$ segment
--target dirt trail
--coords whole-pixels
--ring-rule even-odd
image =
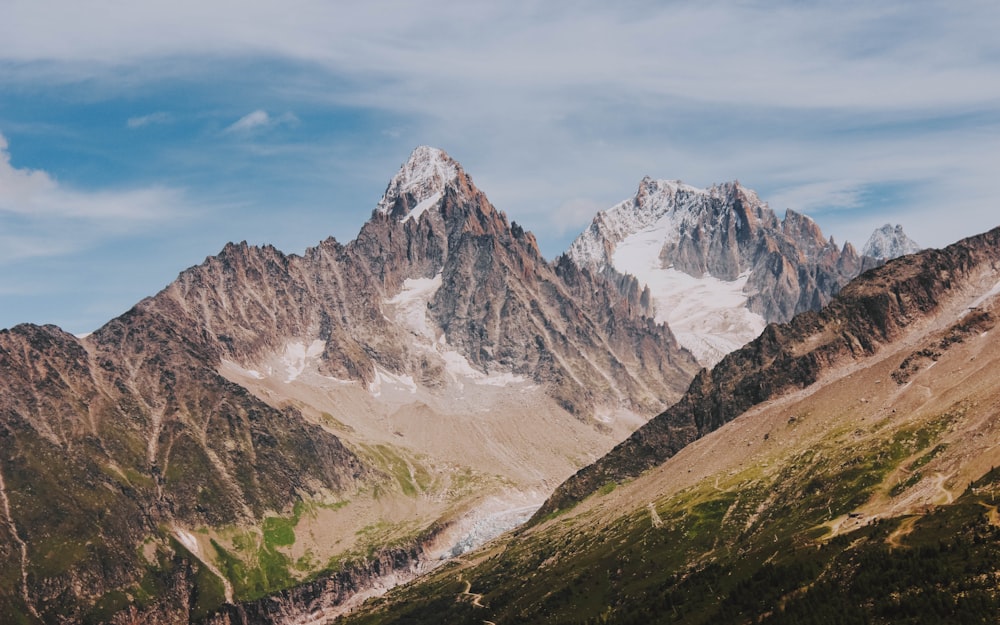
[[[980,505],[987,509],[988,521],[991,526],[1000,527],[1000,512],[998,512],[998,505],[989,505],[983,502],[980,502]]]
[[[937,489],[944,495],[946,501],[943,503],[950,504],[954,502],[954,497],[952,493],[944,487],[944,482],[951,476],[947,476],[941,473],[935,473],[934,484]]]
[[[891,548],[901,548],[905,546],[902,543],[901,539],[913,532],[915,524],[919,517],[914,516],[906,518],[902,521],[895,531],[894,531],[887,537],[886,542]]]
[[[485,608],[486,606],[482,605],[481,601],[483,596],[482,594],[474,593],[471,592],[471,582],[460,577],[459,579],[465,583],[466,587],[464,591],[459,595],[460,597],[464,596],[468,596],[472,597],[471,604],[476,607]]]

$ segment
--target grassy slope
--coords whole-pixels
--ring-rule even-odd
[[[573,519],[557,520],[527,541],[512,541],[481,554],[473,567],[457,562],[427,581],[407,588],[350,623],[480,623],[485,620],[508,623],[742,623],[989,622],[998,611],[997,580],[1000,575],[1000,533],[995,510],[1000,494],[1000,472],[992,471],[950,505],[940,506],[931,513],[872,521],[829,539],[820,522],[826,517],[827,494],[817,490],[768,509],[768,516],[744,530],[756,507],[770,496],[767,488],[721,492],[702,486],[655,505],[660,525],[655,528],[649,511],[630,514],[611,524],[581,530]],[[817,473],[825,479],[850,479],[854,469]],[[470,591],[484,593],[480,609],[465,592],[467,579]]]
[[[600,490],[573,508],[369,605],[367,610],[348,619],[350,623],[785,623],[994,622],[1000,576],[1000,517],[996,514],[1000,476],[990,465],[1000,463],[995,376],[1000,354],[993,318],[977,312],[976,332],[956,331],[970,324],[971,315],[840,375],[817,388],[746,414],[633,482]]]

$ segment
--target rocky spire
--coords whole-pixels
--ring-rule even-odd
[[[460,165],[441,149],[425,146],[420,146],[415,148],[408,159],[392,179],[376,208],[376,212],[392,216],[401,220],[419,219],[422,213],[439,202],[449,185],[454,186],[457,180],[466,176]]]

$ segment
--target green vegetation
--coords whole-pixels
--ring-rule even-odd
[[[270,547],[294,545],[295,541],[295,537],[294,528],[299,519],[297,515],[290,519],[281,517],[265,517],[262,528],[265,546]]]
[[[287,588],[302,581],[304,575],[306,580],[332,568],[323,566],[313,553],[308,552],[294,560],[280,550],[296,543],[295,529],[305,516],[314,514],[317,509],[339,509],[349,504],[347,500],[329,503],[315,501],[297,500],[292,507],[291,514],[286,516],[268,516],[263,519],[259,535],[256,531],[231,528],[222,531],[231,547],[227,547],[214,538],[210,540],[219,570],[232,583],[235,599],[243,601],[253,600]],[[209,597],[214,596],[214,590],[210,588],[205,591]],[[222,583],[215,575],[215,582]]]
[[[387,445],[364,446],[371,464],[395,480],[403,494],[412,497],[421,492],[425,492],[430,489],[433,484],[433,480],[430,474],[422,464],[411,458],[406,458],[396,449]]]
[[[324,424],[338,431],[349,434],[354,432],[354,428],[342,422],[326,411],[320,413]]]
[[[220,607],[225,599],[225,590],[221,580],[211,571],[194,559],[181,544],[171,538],[168,542],[170,549],[156,548],[155,561],[146,566],[141,579],[137,584],[122,590],[113,590],[98,598],[93,605],[82,617],[84,625],[96,625],[110,622],[114,615],[133,606],[141,611],[167,596],[184,568],[192,574],[193,588],[190,616],[193,622],[205,618]]]
[[[989,524],[1000,496],[1000,471],[992,471],[955,502],[924,516],[872,521],[854,513],[874,495],[893,491],[885,481],[898,470],[909,471],[910,479],[947,449],[936,441],[963,412],[958,405],[955,410],[923,424],[893,429],[877,423],[868,431],[832,432],[820,448],[803,451],[770,472],[755,465],[718,483],[708,479],[660,501],[610,520],[597,518],[601,510],[549,518],[522,536],[481,556],[477,564],[460,572],[445,566],[421,582],[381,598],[372,610],[346,620],[352,624],[431,622],[452,625],[491,622],[578,625],[652,623],[714,624],[719,623],[991,623],[1000,609],[1000,528]],[[465,581],[483,596],[481,609],[467,600]],[[833,520],[851,520],[832,535]]]
[[[255,534],[246,534],[233,540],[237,553],[230,552],[212,538],[211,543],[216,552],[219,568],[232,584],[237,599],[244,600],[253,600],[288,587],[295,581],[289,573],[290,559],[272,547],[259,545]]]

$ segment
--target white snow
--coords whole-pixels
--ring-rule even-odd
[[[600,269],[608,261],[606,244],[612,247],[631,235],[651,227],[659,227],[665,235],[678,232],[679,223],[658,223],[669,216],[679,220],[691,205],[703,201],[709,197],[710,191],[689,186],[678,181],[656,180],[646,177],[640,184],[639,191],[634,198],[624,201],[605,211],[599,212],[591,226],[572,243],[568,251],[569,256],[581,266]]]
[[[419,221],[420,216],[429,208],[435,205],[441,199],[441,192],[437,192],[423,200],[406,215],[401,221],[404,223],[412,218],[417,221]]]
[[[744,291],[749,275],[742,275],[730,282],[708,275],[697,278],[663,265],[659,255],[665,245],[679,240],[681,230],[699,224],[713,230],[719,222],[701,222],[707,210],[732,193],[738,183],[729,183],[704,190],[675,181],[644,178],[640,185],[636,196],[598,214],[589,228],[574,241],[568,253],[578,265],[599,271],[609,264],[621,273],[631,274],[650,289],[658,321],[667,323],[681,344],[692,352],[702,365],[710,365],[757,336],[766,325],[764,318],[746,309],[747,296]],[[751,202],[761,202],[752,191],[739,187],[741,193]],[[725,213],[717,210],[716,218],[721,219]]]
[[[475,520],[466,535],[462,536],[441,559],[456,557],[484,544],[503,533],[521,525],[528,521],[541,505],[534,504],[511,509],[498,511]]]
[[[308,346],[303,342],[296,341],[288,343],[285,348],[284,352],[280,359],[285,368],[287,375],[285,382],[291,382],[298,378],[304,371],[307,365],[317,357],[322,354],[325,344],[322,340],[317,340],[312,341]],[[251,374],[256,373],[258,378],[263,377],[258,373],[250,369]]]
[[[397,322],[401,323],[414,334],[414,345],[438,356],[444,361],[445,370],[460,389],[465,382],[484,385],[505,386],[526,381],[523,377],[507,372],[490,375],[473,367],[466,357],[449,345],[443,333],[427,318],[427,306],[442,285],[442,274],[439,273],[432,278],[413,278],[405,280],[401,291],[393,297],[386,301],[387,307]],[[380,383],[372,385],[374,394],[382,387]]]
[[[432,278],[413,278],[405,280],[401,291],[386,302],[395,308],[398,320],[403,323],[416,334],[433,340],[435,337],[432,329],[428,322],[426,314],[428,304],[442,284],[442,274],[439,273]]]
[[[406,391],[414,395],[417,391],[417,386],[412,377],[408,375],[396,375],[376,365],[374,371],[374,380],[369,386],[369,392],[375,397],[380,397],[384,390]]]
[[[886,224],[873,232],[863,248],[862,254],[882,260],[888,260],[920,251],[921,247],[904,233],[901,225]]]
[[[265,375],[255,369],[248,369],[233,361],[226,359],[222,359],[221,363],[223,366],[233,370],[245,377],[249,377],[260,380],[265,378]]]
[[[201,557],[199,545],[196,538],[190,533],[181,529],[175,529],[175,534],[179,542],[194,555],[200,559]]]
[[[662,268],[659,255],[664,243],[677,229],[674,215],[668,213],[653,225],[626,238],[618,244],[612,255],[612,264],[618,271],[631,274],[648,287],[653,298],[658,322],[666,322],[680,343],[694,354],[700,363],[707,365],[714,364],[725,355],[757,337],[767,324],[763,317],[746,309],[747,297],[743,290],[749,276],[745,273],[733,281],[725,281],[712,276],[694,277],[670,267]]]
[[[484,375],[483,377],[474,379],[473,382],[477,384],[502,387],[526,382],[526,378],[515,374],[511,372],[505,372],[491,375]]]
[[[970,308],[977,308],[989,299],[998,295],[1000,295],[1000,281],[998,281],[992,288],[991,290],[979,298],[971,304]]]
[[[533,491],[520,492],[511,490],[485,499],[462,518],[456,521],[444,536],[447,542],[429,553],[433,556],[445,560],[461,555],[488,542],[501,534],[525,523],[540,506],[544,499],[543,495]]]
[[[453,381],[461,387],[463,382],[467,381],[475,384],[502,387],[524,382],[526,379],[511,372],[496,373],[491,375],[474,368],[465,356],[456,351],[450,349],[443,337],[438,341],[437,350],[445,362],[445,369],[451,376]]]

